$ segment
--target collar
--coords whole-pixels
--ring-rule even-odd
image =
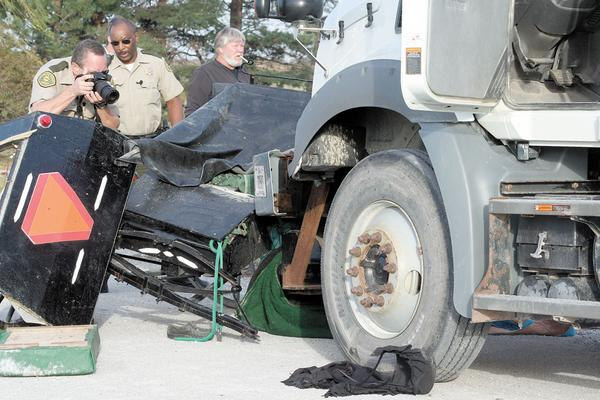
[[[147,64],[151,62],[148,55],[144,54],[138,47],[136,58],[134,62],[132,63],[134,65],[138,63],[141,64]],[[126,64],[122,63],[120,59],[118,58],[116,54],[115,54],[109,66],[109,69],[115,69],[121,67],[125,68]]]
[[[243,66],[243,63],[242,65],[238,67],[234,67],[233,69],[230,69],[226,66],[220,62],[215,58],[213,60],[218,66],[226,71],[233,72],[237,70],[241,70]]]
[[[235,69],[236,68],[232,69],[228,68],[228,67],[219,61],[218,62],[217,58],[214,58],[214,62],[221,68],[228,71],[234,71]]]

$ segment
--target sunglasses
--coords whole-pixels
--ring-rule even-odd
[[[124,45],[128,45],[131,44],[132,40],[130,39],[124,39],[120,41],[111,41],[110,44],[114,47],[118,46],[120,42],[121,43]]]

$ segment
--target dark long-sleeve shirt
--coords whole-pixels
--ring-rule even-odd
[[[213,83],[234,83],[238,82],[245,83],[250,83],[250,75],[242,70],[240,67],[231,70],[215,60],[213,60],[199,67],[194,71],[190,85],[187,94],[187,101],[185,109],[185,115],[186,117],[206,103],[212,97],[213,87]]]

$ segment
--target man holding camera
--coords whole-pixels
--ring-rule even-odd
[[[165,100],[170,124],[173,126],[183,119],[183,105],[179,95],[183,92],[183,88],[164,59],[146,54],[137,48],[137,39],[136,26],[130,21],[121,17],[115,17],[110,22],[108,28],[108,44],[115,54],[109,67],[115,86],[121,95],[117,103],[121,119],[120,132],[126,135],[137,137],[145,136],[150,137],[161,132],[162,109],[161,98]]]
[[[77,44],[71,57],[53,59],[40,68],[33,79],[32,90],[29,108],[30,112],[40,111],[92,120],[96,119],[104,125],[116,131],[119,126],[119,117],[116,105],[110,104],[94,89],[97,79],[103,80],[110,79],[106,74],[108,67],[107,55],[102,45],[94,40],[86,39]]]

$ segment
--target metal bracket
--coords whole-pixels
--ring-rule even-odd
[[[543,231],[545,232],[542,232],[538,233],[538,242],[536,250],[534,253],[530,253],[531,258],[539,259],[543,257],[545,260],[549,259],[549,251],[543,248],[546,244],[547,236],[547,232]]]
[[[282,278],[282,287],[285,289],[300,289],[305,287],[305,278],[312,250],[323,213],[329,189],[329,184],[325,182],[315,181],[311,189],[307,206],[304,215],[297,243],[294,252],[291,264],[285,268]]]
[[[593,263],[594,273],[596,278],[596,282],[600,285],[600,225],[597,218],[586,218],[573,216],[571,220],[582,223],[588,226],[594,235],[593,248]]]
[[[367,12],[367,19],[368,21],[366,25],[365,24],[365,28],[368,28],[372,26],[374,18],[373,15],[373,6],[371,2],[370,2],[366,4]]]
[[[323,69],[325,77],[328,77],[328,73],[327,69],[317,58],[306,46],[299,38],[299,32],[303,31],[304,32],[320,33],[322,35],[328,35],[326,36],[329,40],[329,35],[335,37],[336,33],[336,30],[330,29],[323,29],[319,27],[307,27],[303,25],[299,25],[294,29],[293,34],[294,38],[313,61]]]
[[[339,26],[338,33],[338,41],[335,43],[339,45],[343,40],[345,35],[344,28],[345,24],[343,20],[340,20],[338,23],[338,28]]]

